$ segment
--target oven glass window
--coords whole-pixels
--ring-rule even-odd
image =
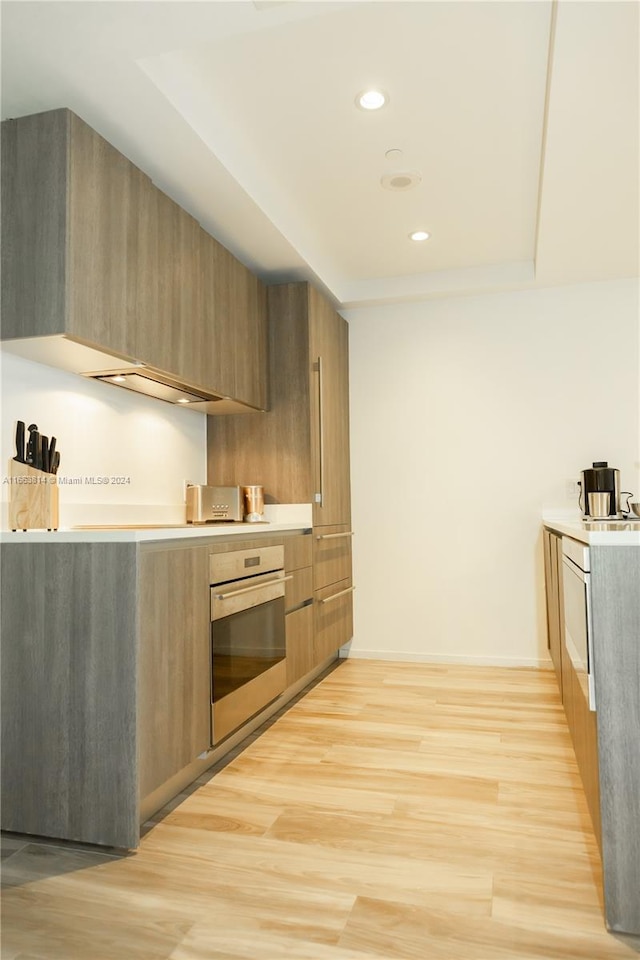
[[[212,622],[213,702],[218,701],[264,672],[285,658],[284,596]]]

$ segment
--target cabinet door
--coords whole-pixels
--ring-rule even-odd
[[[67,331],[73,335],[127,357],[135,356],[135,326],[138,318],[134,315],[135,297],[130,296],[138,281],[137,258],[141,190],[144,176],[133,164],[75,115],[70,113],[67,245]]]
[[[208,482],[213,484],[244,483],[258,483],[264,485],[267,503],[310,503],[312,494],[310,451],[311,447],[309,399],[310,381],[307,311],[307,293],[305,284],[284,284],[268,288],[269,306],[270,408],[266,413],[257,415],[209,416],[207,424],[208,465]]]
[[[285,569],[288,572],[312,565],[312,536],[310,532],[297,535],[284,537]]]
[[[313,578],[312,567],[308,566],[288,573],[291,578],[285,585],[285,610],[289,611],[312,599],[313,595]]]
[[[139,735],[139,793],[141,800],[198,757],[210,744],[210,636],[208,551],[206,547],[149,547],[143,548],[141,555],[139,587],[140,594],[139,702],[138,713]]]
[[[313,613],[313,605],[310,604],[286,615],[287,687],[303,677],[313,669],[314,662]]]
[[[136,766],[136,545],[121,543],[30,543],[3,544],[1,625],[2,657],[2,827],[6,830],[96,844],[136,847],[139,837]]]
[[[235,397],[261,410],[267,408],[267,341],[266,290],[257,278],[242,264],[234,258],[232,265],[232,310],[234,321],[235,349]]]
[[[312,418],[312,459],[315,482],[313,513],[314,526],[350,522],[350,510],[348,336],[348,324],[313,287],[309,287],[310,348],[314,379],[311,396]]]
[[[2,122],[1,148],[2,214],[0,219],[2,234],[2,338],[10,339],[28,336],[41,336],[64,333],[66,322],[66,249],[69,112],[64,109]]]
[[[167,369],[174,371],[189,384],[205,385],[205,349],[200,262],[200,227],[197,221],[182,209],[178,208],[177,242],[175,255],[176,313],[176,320],[172,327],[171,350],[172,366]]]
[[[203,302],[200,272],[200,228],[198,223],[172,200],[152,185],[145,199],[145,218],[144,260],[150,280],[148,300],[136,326],[136,357],[153,367],[174,375],[195,386],[202,384],[206,363],[204,344],[205,329],[202,306]]]
[[[548,645],[555,671],[560,691],[561,699],[563,696],[562,679],[561,622],[561,613],[560,600],[561,596],[560,577],[562,561],[561,548],[561,537],[545,529],[543,533],[546,601],[547,619]]]
[[[350,578],[352,574],[352,532],[347,524],[317,527],[313,534],[313,553],[314,589],[317,590],[336,582]]]
[[[597,735],[597,713],[590,710],[579,679],[568,655],[564,668],[565,710],[580,774],[596,838],[600,847],[602,843],[600,809],[599,769]]]
[[[353,635],[353,604],[352,600],[353,588],[350,580],[345,580],[316,591],[314,602],[314,666],[319,664],[351,639]]]
[[[150,283],[147,293],[148,306],[136,325],[136,357],[148,364],[161,370],[175,372],[173,362],[173,342],[172,327],[177,321],[179,307],[176,277],[176,253],[178,241],[180,207],[154,186],[150,184],[145,196],[145,233],[139,254],[147,266]]]
[[[203,384],[223,396],[232,397],[235,393],[234,338],[233,327],[230,314],[230,280],[231,254],[206,232],[200,230],[200,254],[202,293],[202,304],[204,335],[204,355]]]

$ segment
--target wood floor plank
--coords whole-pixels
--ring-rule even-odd
[[[426,896],[438,896],[444,888],[449,898],[457,888],[474,898],[490,898],[492,878],[488,871],[480,867],[460,866],[441,860],[409,860],[400,854],[358,848],[341,849],[266,836],[258,846],[247,838],[220,836],[216,838],[197,830],[187,832],[168,826],[148,838],[147,848],[148,856],[155,855],[155,861],[170,860],[175,863],[182,856],[189,865],[189,874],[202,869],[202,863],[212,864],[224,879],[233,886],[248,882],[252,875],[259,877],[259,883],[267,890],[314,892],[321,899],[330,896],[368,896],[377,897],[392,893],[395,901],[424,904]],[[207,882],[216,882],[212,876]]]
[[[396,795],[375,790],[369,791],[355,789],[350,786],[347,778],[344,786],[339,783],[326,784],[320,793],[314,789],[313,784],[308,774],[308,765],[300,764],[293,760],[282,769],[280,778],[275,778],[268,764],[262,764],[257,760],[241,770],[230,767],[224,771],[225,776],[224,784],[245,792],[257,802],[288,803],[312,804],[316,806],[350,810],[354,812],[365,811],[384,813],[392,811]],[[300,776],[293,777],[294,767]],[[302,775],[307,768],[307,776]]]
[[[633,950],[603,932],[547,928],[543,929],[523,918],[519,921],[509,922],[492,918],[475,918],[473,924],[461,925],[456,914],[383,901],[362,899],[357,900],[339,944],[350,949],[372,949],[390,953],[398,960],[449,960],[522,960],[621,960],[638,957]]]
[[[170,960],[256,960],[259,956],[259,960],[395,960],[392,956],[384,957],[378,953],[363,952],[312,941],[301,941],[285,935],[262,930],[257,933],[246,929],[234,930],[221,929],[217,924],[201,924],[191,930],[189,934],[171,955]]]
[[[219,832],[237,832],[261,837],[283,812],[282,806],[263,804],[258,805],[253,801],[249,801],[236,791],[230,798],[221,791],[217,792],[213,803],[205,789],[184,798],[181,803],[167,812],[161,811],[153,818],[153,822],[192,827]]]
[[[639,960],[640,942],[611,936],[603,926],[600,861],[555,681],[551,671],[382,662],[345,661],[282,715],[255,733],[225,764],[202,776],[148,822],[139,850],[130,856],[8,837],[4,841],[2,960],[405,960]]]

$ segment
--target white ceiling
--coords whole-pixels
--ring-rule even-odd
[[[639,270],[639,7],[637,2],[476,2],[249,2],[48,2],[2,2],[2,118],[68,105],[134,161],[265,280],[313,277],[343,306],[529,286],[638,276]],[[355,108],[355,94],[372,85],[389,94],[389,105],[372,114]],[[407,170],[420,173],[421,183],[404,193],[381,188],[381,176]],[[431,239],[419,245],[408,240],[410,230],[430,230]],[[384,156],[390,148],[403,151],[392,160]]]

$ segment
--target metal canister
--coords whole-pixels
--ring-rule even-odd
[[[247,522],[264,522],[264,488],[260,485],[243,486],[244,510],[244,520]]]

